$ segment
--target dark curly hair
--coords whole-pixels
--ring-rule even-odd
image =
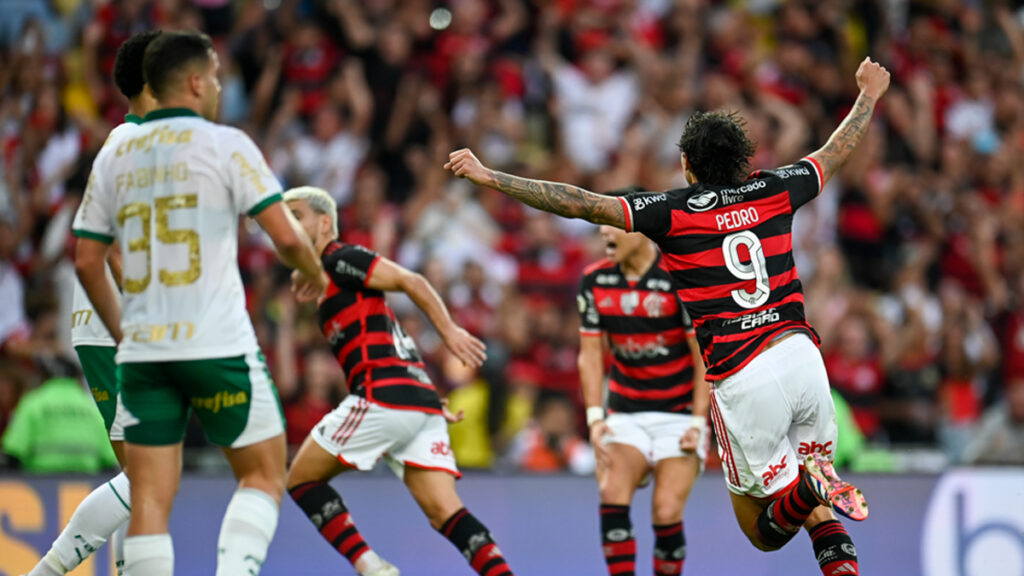
[[[745,130],[745,122],[734,112],[719,112],[695,112],[688,120],[678,143],[679,148],[689,161],[692,172],[702,183],[722,186],[735,185],[745,180],[749,171],[749,160],[755,152],[755,145],[748,137]]]
[[[122,43],[117,52],[114,64],[114,81],[120,92],[130,99],[136,97],[142,92],[145,82],[143,68],[144,53],[151,42],[161,34],[161,30],[152,30],[137,34]]]

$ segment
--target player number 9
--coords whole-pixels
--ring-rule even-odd
[[[752,309],[763,305],[768,301],[770,292],[770,280],[761,242],[753,232],[746,230],[727,235],[723,242],[723,249],[725,264],[730,273],[742,280],[754,280],[754,287],[753,291],[738,289],[732,290],[731,295],[738,305],[747,309]],[[740,245],[747,247],[750,257],[750,262],[741,261],[739,250]]]

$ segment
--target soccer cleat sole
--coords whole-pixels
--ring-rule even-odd
[[[804,462],[804,467],[812,482],[812,486],[836,512],[845,517],[858,522],[865,520],[868,516],[868,505],[862,491],[839,477],[830,461],[822,455],[817,453],[808,456]],[[824,488],[824,494],[819,488]]]

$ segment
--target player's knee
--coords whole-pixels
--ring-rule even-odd
[[[681,520],[683,509],[682,501],[673,495],[662,497],[655,495],[652,506],[652,519],[655,524],[660,525],[672,524]]]
[[[602,504],[617,505],[630,505],[632,495],[632,491],[621,483],[606,479],[605,481],[600,483],[599,490],[600,498]]]

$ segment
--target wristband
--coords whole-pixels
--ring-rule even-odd
[[[605,411],[603,407],[597,406],[591,406],[586,409],[586,420],[588,428],[598,421],[604,420],[605,416]]]

